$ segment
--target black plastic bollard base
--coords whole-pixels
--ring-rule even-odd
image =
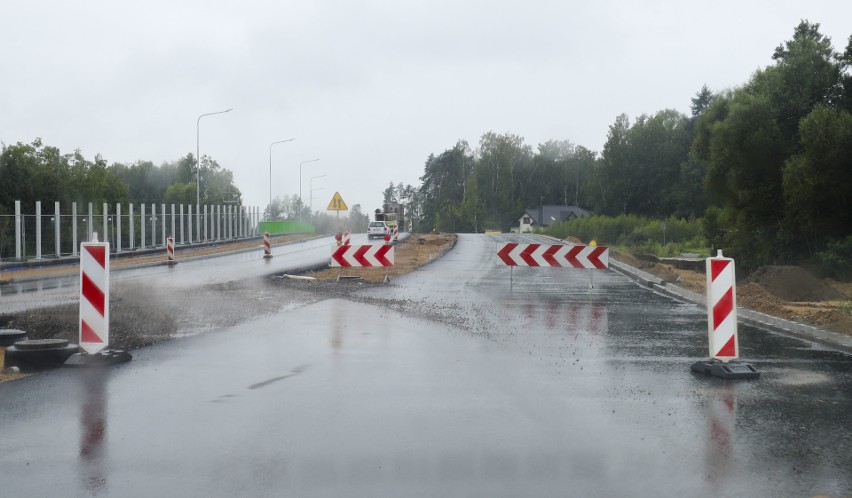
[[[691,367],[691,371],[725,379],[756,379],[760,377],[760,373],[750,364],[735,361],[726,363],[716,359],[708,359],[710,360],[701,361],[694,363]]]
[[[68,340],[50,339],[42,340],[18,341],[15,346],[7,347],[5,354],[5,365],[17,367],[24,371],[35,371],[59,367],[72,355],[78,351],[79,347],[75,344],[68,344]]]
[[[25,331],[17,329],[0,329],[0,347],[13,346],[16,342],[27,339]]]
[[[128,352],[121,350],[105,350],[94,354],[82,353],[77,353],[71,356],[65,361],[64,366],[71,367],[102,367],[109,366],[129,361],[133,358]]]

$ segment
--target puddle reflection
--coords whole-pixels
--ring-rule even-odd
[[[79,417],[80,439],[78,455],[84,487],[93,494],[100,494],[106,492],[108,488],[108,483],[105,469],[106,453],[105,444],[108,430],[107,393],[108,375],[100,369],[93,368],[82,370],[80,377],[85,394],[82,398],[82,402]]]
[[[736,389],[733,383],[727,382],[713,391],[707,407],[707,430],[705,464],[705,477],[715,491],[719,491],[733,467],[733,448],[735,436],[737,398]]]
[[[585,334],[596,336],[606,334],[608,330],[608,312],[606,304],[577,302],[566,302],[554,300],[537,304],[522,304],[510,301],[505,302],[500,319],[501,323],[514,323],[526,331],[541,331],[562,333],[574,336]]]

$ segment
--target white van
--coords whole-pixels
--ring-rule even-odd
[[[367,233],[369,240],[375,237],[382,238],[389,233],[389,228],[386,222],[382,221],[375,221],[369,223]]]

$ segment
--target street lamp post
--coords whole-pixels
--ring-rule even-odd
[[[288,142],[295,140],[295,138],[291,138],[285,140],[277,141],[270,144],[269,149],[269,207],[268,209],[271,218],[272,196],[272,146],[276,144]]]
[[[226,113],[234,109],[230,108],[229,109],[200,115],[197,120],[197,151],[196,160],[197,180],[196,213],[196,229],[198,242],[200,241],[201,233],[200,210],[200,121],[202,117]],[[190,234],[190,240],[191,238],[191,232]]]
[[[310,208],[311,216],[313,212],[312,207],[313,191],[316,190],[320,190],[323,188],[313,189],[312,185],[313,179],[318,178],[326,177],[328,175],[324,174],[322,175],[312,176],[309,181],[310,191],[309,195],[310,197]]]
[[[313,159],[300,162],[300,166],[299,170],[300,172],[299,187],[299,222],[302,223],[302,195],[301,197],[302,190],[302,186],[301,182],[302,178],[302,168],[303,164],[313,162],[319,161],[319,157],[315,159]]]

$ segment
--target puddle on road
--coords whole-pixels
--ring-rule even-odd
[[[792,386],[799,386],[826,383],[830,382],[831,378],[827,375],[819,372],[810,371],[787,368],[776,368],[763,373],[770,373],[774,380],[781,384]]]

